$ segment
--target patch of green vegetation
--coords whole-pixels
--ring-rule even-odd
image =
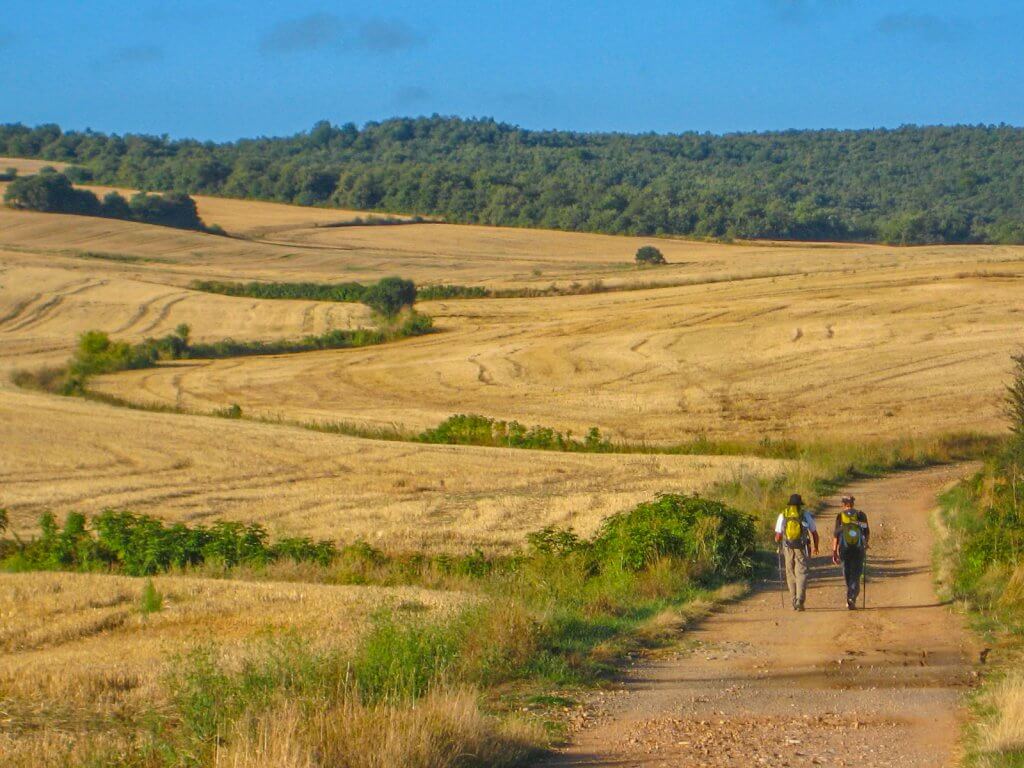
[[[189,359],[212,359],[244,356],[290,354],[320,350],[353,348],[381,344],[400,339],[434,332],[431,317],[410,310],[402,316],[394,316],[379,329],[334,330],[297,339],[268,341],[242,341],[229,339],[208,343],[194,343],[190,341],[190,327],[184,324],[178,326],[173,333],[159,338],[150,338],[136,344],[113,340],[104,331],[87,331],[80,336],[74,355],[67,367],[13,372],[12,381],[18,386],[69,395],[87,395],[87,381],[91,376],[152,367],[161,361]],[[241,408],[235,405],[218,411],[214,415],[231,418],[242,418]]]
[[[223,234],[223,230],[216,226],[207,227],[199,217],[195,202],[188,194],[173,192],[157,195],[139,192],[127,200],[116,191],[109,192],[101,201],[92,191],[75,188],[67,175],[44,168],[38,174],[14,179],[5,191],[4,200],[7,205],[20,209],[51,213],[60,213],[128,220],[151,224]]]
[[[655,246],[641,246],[636,252],[635,257],[636,264],[642,266],[658,266],[668,264],[661,251]]]
[[[267,531],[260,524],[219,521],[210,526],[177,524],[168,525],[156,518],[125,511],[107,510],[89,520],[81,513],[69,512],[62,527],[51,513],[44,513],[39,520],[40,535],[27,542],[19,542],[10,555],[0,562],[0,568],[9,571],[52,570],[120,572],[135,577],[204,566],[224,570],[242,566],[259,568],[278,561],[308,562],[326,566],[334,561],[338,554],[333,542],[289,537],[269,545]]]
[[[105,252],[87,251],[73,251],[62,252],[76,258],[126,263],[170,263],[170,260],[151,257],[146,257],[134,255]]]
[[[489,298],[494,294],[490,289],[480,286],[470,286],[451,284],[435,284],[437,285],[419,286],[417,293],[417,298],[422,301],[460,299]]]
[[[356,303],[360,302],[367,289],[365,285],[355,282],[331,284],[327,283],[300,282],[296,283],[270,282],[229,282],[208,280],[203,282],[198,280],[190,283],[189,287],[194,290],[230,296],[270,299],[308,300]]]
[[[565,451],[608,452],[612,451],[612,444],[603,438],[598,428],[592,427],[582,440],[574,438],[571,433],[563,433],[548,427],[534,426],[529,428],[516,421],[507,422],[473,414],[452,416],[436,427],[425,431],[416,437],[417,441],[426,443],[468,445]]]
[[[327,223],[319,223],[314,226],[321,228],[335,228],[377,226],[395,226],[430,223],[437,223],[436,221],[416,215],[410,217],[378,216],[370,215],[365,217],[357,216],[349,220]]]
[[[153,583],[152,579],[147,579],[144,586],[140,601],[140,612],[145,616],[161,611],[163,608],[163,595],[158,591]]]
[[[1020,715],[1024,700],[1024,676],[1019,663],[1024,656],[1024,355],[1014,357],[1015,375],[1006,395],[1006,410],[1010,420],[1011,436],[999,450],[993,452],[979,472],[960,483],[941,497],[943,524],[948,533],[936,558],[948,596],[966,607],[973,627],[991,645],[982,683],[972,697],[973,720],[966,732],[967,757],[964,763],[972,768],[1019,768],[1024,765],[1024,724]]]
[[[225,295],[267,299],[293,299],[356,303],[364,303],[381,316],[390,320],[403,311],[413,307],[418,297],[417,289],[414,282],[397,277],[386,277],[373,284],[367,285],[353,282],[334,284],[327,284],[307,282],[295,283],[272,282],[268,283],[255,282],[241,283],[214,281],[193,281],[190,285],[191,289]]]

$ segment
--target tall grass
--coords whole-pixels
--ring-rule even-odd
[[[403,765],[517,765],[546,741],[542,729],[511,720],[496,691],[560,689],[605,679],[638,643],[659,641],[656,623],[729,579],[741,579],[750,573],[749,555],[755,547],[753,521],[745,514],[708,500],[671,494],[612,517],[593,539],[581,539],[570,532],[545,529],[530,537],[530,548],[517,556],[493,560],[478,552],[458,558],[393,559],[364,544],[344,548],[329,568],[335,580],[366,582],[389,577],[413,580],[426,572],[447,573],[452,582],[477,593],[473,604],[449,618],[427,622],[407,613],[380,613],[355,648],[315,647],[296,634],[267,638],[240,654],[205,645],[173,661],[165,682],[172,704],[170,711],[155,713],[150,732],[123,756],[108,755],[106,765],[230,765],[225,756],[249,765],[383,765],[381,754]],[[65,531],[51,527],[46,536],[60,541]],[[70,528],[78,534],[85,528],[76,521]]]
[[[1024,356],[1015,356],[1015,378],[1007,390],[1006,407],[1012,434],[1003,447],[987,460],[980,472],[962,482],[942,498],[943,524],[948,533],[941,556],[949,576],[946,580],[951,596],[966,605],[977,625],[995,649],[990,658],[990,669],[975,700],[976,720],[969,733],[967,764],[981,768],[1019,768],[1024,765],[1024,676],[1020,672],[1024,651]]]

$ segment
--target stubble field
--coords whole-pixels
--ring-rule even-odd
[[[629,260],[644,239],[434,224],[321,228],[314,218],[338,212],[240,201],[211,201],[234,210],[241,238],[226,238],[117,221],[0,210],[0,368],[4,373],[62,361],[82,331],[98,328],[132,341],[189,323],[197,340],[289,338],[370,323],[362,305],[223,297],[189,290],[192,279],[341,282],[398,274],[423,282],[538,288],[599,280],[609,287],[667,287],[536,298],[453,300],[422,303],[441,332],[380,347],[181,363],[98,378],[93,388],[129,401],[208,413],[236,402],[247,415],[301,422],[343,422],[419,430],[462,412],[582,432],[594,425],[614,439],[670,445],[704,435],[714,438],[875,439],[1001,428],[1000,382],[1022,334],[1024,247],[903,247],[822,244],[712,244],[660,239],[670,266],[638,271]],[[4,444],[4,498],[22,530],[42,508],[124,505],[191,520],[219,515],[280,521],[282,532],[373,536],[412,543],[445,540],[449,526],[460,533],[455,541],[510,543],[523,524],[574,521],[589,529],[610,510],[658,489],[696,490],[740,474],[777,471],[778,466],[746,459],[542,454],[376,442],[263,425],[113,409],[99,404],[17,392],[3,382]],[[269,509],[253,484],[292,501]],[[260,221],[274,225],[273,241],[251,233]],[[34,482],[56,467],[72,481]]]
[[[9,509],[15,534],[32,537],[41,511],[125,509],[187,523],[233,520],[261,522],[276,537],[302,535],[400,550],[509,552],[522,545],[526,533],[554,523],[592,534],[605,517],[664,491],[704,492],[719,483],[778,475],[788,463],[750,457],[559,453],[366,440],[271,422],[342,422],[420,430],[460,412],[584,432],[593,425],[616,440],[668,445],[702,436],[756,442],[765,438],[868,440],[1003,428],[1000,402],[1009,356],[1024,340],[1024,247],[887,247],[825,244],[748,243],[731,245],[432,224],[324,227],[357,217],[351,212],[199,198],[200,214],[235,236],[227,238],[111,220],[0,210],[0,505]],[[316,637],[354,635],[375,608],[412,602],[438,612],[459,605],[463,595],[416,590],[225,582],[184,576],[156,579],[169,607],[147,620],[135,608],[142,585],[137,579],[92,575],[18,574],[3,577],[0,605],[0,699],[15,718],[0,733],[0,753],[26,760],[64,744],[53,702],[102,692],[104,717],[135,700],[157,701],[160,660],[200,639],[242,643],[267,628],[294,627]],[[178,363],[94,379],[92,389],[135,403],[188,410],[191,415],[136,410],[16,388],[10,374],[66,361],[79,333],[96,328],[133,342],[189,324],[198,341],[294,338],[373,322],[363,305],[233,298],[190,290],[191,280],[367,281],[394,274],[429,283],[544,290],[553,284],[578,295],[425,302],[418,308],[433,317],[439,333],[372,348]],[[637,247],[654,242],[670,265],[641,271],[630,263]],[[232,404],[265,423],[202,416]],[[30,173],[39,167],[1,160]]]

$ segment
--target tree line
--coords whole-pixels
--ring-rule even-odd
[[[29,127],[19,124],[0,125],[0,153],[74,163],[72,179],[150,190],[164,190],[438,216],[454,222],[642,235],[675,235],[728,238],[832,239],[902,243],[982,242],[1024,242],[1024,129],[1007,126],[902,127],[898,129],[794,131],[714,135],[691,132],[671,135],[532,131],[486,119],[468,120],[436,116],[336,126],[324,121],[295,136],[216,143],[142,135],[109,135],[88,130],[65,132],[54,124]]]
[[[45,169],[37,175],[13,178],[4,195],[4,202],[11,207],[42,212],[72,214],[138,221],[144,223],[223,234],[219,227],[207,227],[199,217],[195,201],[187,194],[179,192],[159,194],[136,193],[129,200],[116,191],[108,192],[101,201],[92,191],[75,187],[69,177],[52,169]]]

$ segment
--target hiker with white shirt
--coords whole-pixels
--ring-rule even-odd
[[[778,516],[775,528],[775,538],[784,556],[786,580],[792,600],[792,606],[795,611],[804,611],[811,544],[815,555],[819,553],[819,537],[814,518],[805,508],[801,494],[792,494],[786,509]]]

